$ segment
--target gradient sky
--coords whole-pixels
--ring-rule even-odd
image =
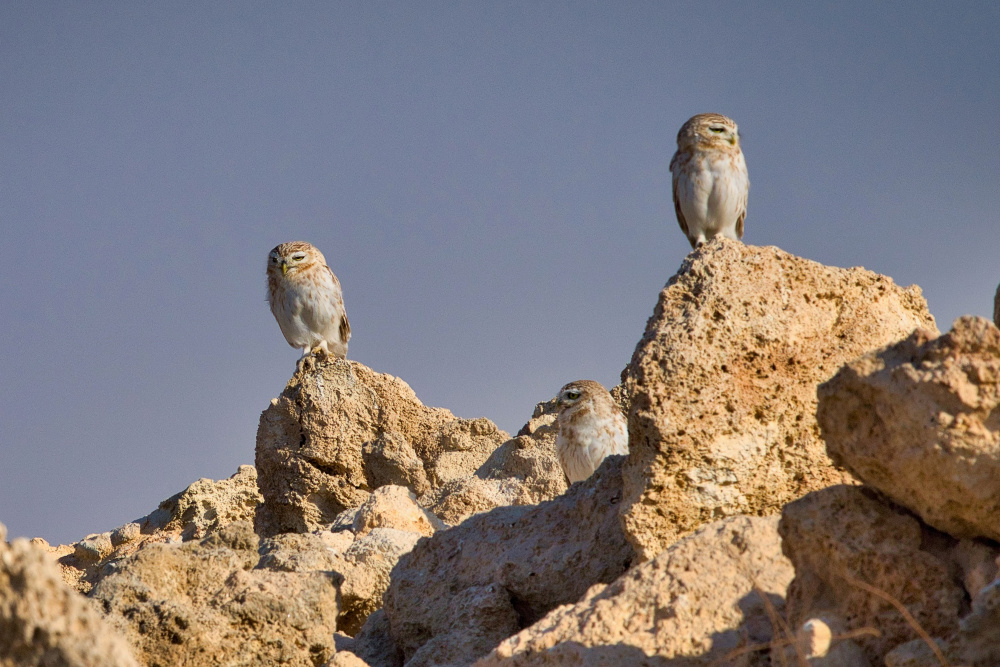
[[[466,417],[486,416],[513,432],[565,382],[585,377],[616,385],[662,288],[690,249],[672,213],[668,166],[679,126],[695,112],[723,112],[739,122],[752,183],[744,240],[841,267],[860,265],[922,287],[941,328],[963,313],[989,315],[1000,271],[1000,3],[437,2],[151,3],[23,1],[0,3],[0,306],[0,517],[11,533],[67,543],[140,517],[199,477],[225,478],[253,459],[257,418],[293,372],[298,353],[286,344],[264,301],[265,254],[280,241],[306,239],[321,248],[342,283],[353,332],[349,357],[406,380],[424,402]]]

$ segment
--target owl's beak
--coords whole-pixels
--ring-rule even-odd
[[[288,266],[287,262],[283,261],[281,265],[281,267],[283,275],[287,275]]]

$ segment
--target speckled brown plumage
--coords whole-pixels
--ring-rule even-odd
[[[271,310],[287,342],[290,346],[303,349],[303,357],[311,353],[323,353],[346,359],[351,330],[344,305],[341,287],[338,279],[326,263],[326,259],[318,249],[306,242],[296,241],[278,245],[269,253],[267,270],[268,298]]]
[[[628,436],[626,422],[620,410],[608,391],[598,382],[590,380],[579,380],[567,384],[561,389],[557,399],[559,408],[557,420],[559,431],[556,441],[557,457],[570,483],[584,480],[594,472],[607,455],[628,453]]]
[[[673,200],[678,223],[695,248],[718,235],[737,240],[742,239],[746,214],[749,185],[747,166],[741,149],[738,128],[735,122],[723,115],[709,113],[692,116],[681,128],[677,137],[678,148],[671,161]]]

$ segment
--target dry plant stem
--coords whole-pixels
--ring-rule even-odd
[[[927,632],[923,629],[912,615],[902,603],[891,595],[884,591],[864,582],[854,578],[844,573],[843,578],[850,584],[874,595],[888,602],[894,606],[908,623],[928,646],[935,655],[942,667],[950,667],[943,653]]]

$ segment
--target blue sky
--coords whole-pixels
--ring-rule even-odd
[[[68,542],[139,517],[199,477],[224,478],[252,459],[258,416],[292,373],[298,353],[285,343],[263,300],[267,250],[284,240],[308,240],[322,249],[341,281],[354,333],[349,357],[407,380],[424,402],[466,417],[488,416],[512,432],[566,381],[588,378],[615,385],[664,284],[690,249],[672,214],[668,165],[678,127],[695,112],[722,112],[739,122],[752,183],[744,239],[837,266],[860,265],[922,287],[941,328],[963,313],[989,315],[1000,274],[1000,3],[456,2],[136,3],[5,2],[0,7],[0,222],[4,235],[0,285],[0,518],[12,533]]]

